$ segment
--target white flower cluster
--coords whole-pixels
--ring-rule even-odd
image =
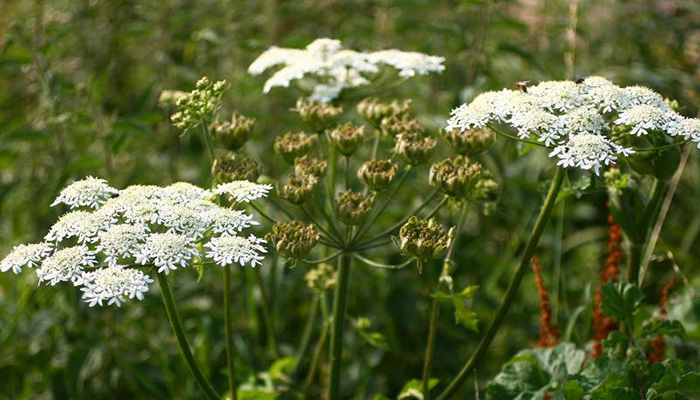
[[[281,66],[265,83],[264,93],[268,93],[274,87],[288,87],[292,81],[312,77],[312,93],[309,100],[325,103],[332,101],[345,89],[370,84],[367,75],[379,72],[382,66],[390,66],[398,71],[399,76],[406,78],[444,71],[444,58],[416,52],[406,52],[394,49],[374,52],[360,52],[343,49],[340,40],[323,38],[315,40],[304,49],[290,49],[273,46],[261,54],[249,67],[248,72],[253,75],[259,75],[271,68]]]
[[[597,175],[601,167],[615,162],[618,156],[627,156],[635,152],[610,140],[611,129],[616,126],[627,128],[631,135],[639,136],[646,135],[653,131],[682,137],[700,144],[700,119],[682,117],[666,104],[661,96],[649,88],[634,86],[622,88],[601,77],[589,77],[579,81],[549,81],[521,90],[506,90],[482,93],[472,101],[453,110],[447,122],[447,130],[465,130],[484,127],[491,124],[507,124],[516,130],[519,137],[523,139],[535,138],[546,146],[553,149],[548,156],[559,158],[558,164],[567,167],[576,167],[594,171]]]
[[[74,183],[63,190],[54,204],[64,203],[71,208],[84,207],[64,214],[49,231],[42,243],[15,246],[9,255],[0,262],[0,271],[20,273],[23,267],[35,268],[39,281],[52,285],[67,281],[82,288],[83,298],[89,305],[120,305],[127,299],[142,299],[153,279],[137,268],[152,265],[161,273],[168,274],[171,270],[192,265],[193,259],[201,263],[205,259],[222,266],[235,264],[257,266],[264,258],[264,240],[253,235],[239,236],[240,232],[259,223],[244,211],[220,206],[212,200],[215,195],[223,195],[236,202],[247,202],[266,196],[272,187],[245,181],[237,181],[217,186],[212,192],[181,181],[166,187],[135,185],[120,191],[111,188],[102,180],[90,177]],[[209,250],[204,255],[197,249],[200,244]]]

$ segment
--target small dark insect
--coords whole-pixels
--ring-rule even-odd
[[[585,81],[586,77],[578,77],[575,79],[575,83],[577,84],[581,84]]]
[[[522,81],[516,81],[513,85],[514,88],[524,93],[527,93],[527,86],[528,86],[530,82],[529,80],[526,80]]]

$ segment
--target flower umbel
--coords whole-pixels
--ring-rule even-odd
[[[294,220],[287,222],[278,222],[273,225],[271,231],[266,238],[272,242],[277,252],[287,257],[295,259],[302,259],[307,256],[316,245],[320,239],[320,234],[313,224],[306,225],[302,222],[298,220]]]

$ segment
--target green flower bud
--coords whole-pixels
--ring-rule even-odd
[[[413,166],[426,162],[432,155],[437,142],[435,139],[419,131],[407,131],[398,135],[395,146],[394,151],[408,163]]]
[[[177,102],[180,98],[187,97],[188,93],[182,91],[174,90],[163,90],[160,94],[157,101],[160,107],[172,109],[176,106]]]
[[[296,158],[307,154],[315,147],[317,140],[317,135],[310,135],[303,132],[294,133],[288,132],[282,136],[278,136],[275,141],[274,146],[275,151],[284,157],[289,163],[293,163]]]
[[[611,168],[604,172],[604,176],[605,182],[607,187],[619,190],[622,190],[636,187],[636,182],[632,178],[630,174],[622,173],[621,169],[615,168]]]
[[[376,194],[374,193],[368,195],[347,190],[336,195],[336,201],[337,218],[345,224],[348,225],[359,225],[370,212],[373,206]]]
[[[447,130],[443,131],[443,135],[457,153],[467,155],[475,155],[483,152],[489,148],[495,141],[495,136],[491,130],[485,128],[483,129],[471,129],[465,130],[457,129]]]
[[[359,103],[356,108],[359,115],[375,126],[379,126],[385,118],[395,116],[402,117],[407,114],[410,103],[410,100],[405,101],[400,105],[396,100],[389,104],[390,103],[381,103],[377,98],[366,98]]]
[[[252,182],[256,182],[262,172],[262,168],[258,162],[249,157],[242,157],[232,153],[226,156],[217,158],[212,165],[212,173],[217,183],[226,183],[237,180],[246,180]]]
[[[319,182],[319,178],[311,174],[304,174],[300,175],[292,174],[288,179],[285,185],[278,189],[278,193],[279,197],[288,201],[294,204],[303,204],[312,194]]]
[[[472,162],[465,156],[460,155],[445,159],[431,166],[429,177],[429,181],[430,185],[448,195],[454,197],[465,198],[472,194],[476,186],[482,179],[484,172],[481,164]]]
[[[345,156],[349,156],[353,154],[362,143],[364,136],[364,126],[357,126],[349,122],[342,125],[338,125],[335,129],[328,131],[329,141],[339,152]]]
[[[306,225],[300,221],[296,220],[285,222],[278,222],[273,225],[270,233],[266,234],[266,239],[272,242],[277,252],[287,257],[295,259],[301,259],[307,256],[317,244],[321,236],[312,224]]]
[[[231,121],[217,122],[210,123],[209,130],[214,141],[222,147],[232,151],[235,151],[239,149],[248,141],[251,131],[256,120],[253,118],[247,118],[241,115],[233,114]]]
[[[454,237],[454,228],[447,232],[433,219],[425,220],[415,216],[411,216],[407,222],[401,227],[399,235],[401,251],[408,256],[423,261],[440,258],[445,255],[450,244]]]
[[[298,113],[303,121],[316,133],[320,133],[335,126],[342,111],[342,108],[323,103],[309,102],[303,99],[299,99],[294,110]]]
[[[297,175],[301,175],[310,174],[315,176],[320,179],[324,177],[326,173],[327,165],[327,161],[322,161],[317,158],[305,155],[300,157],[299,157],[294,160],[294,173]]]
[[[322,263],[315,267],[317,268],[312,269],[305,275],[305,279],[309,288],[313,291],[318,292],[323,292],[333,290],[336,284],[336,274],[334,268],[328,263]]]
[[[377,160],[375,161],[368,161],[362,164],[357,173],[358,179],[366,186],[370,189],[376,191],[380,191],[389,187],[394,180],[396,176],[398,168],[394,162],[390,160]]]
[[[401,134],[406,133],[422,133],[423,129],[420,125],[417,120],[408,118],[405,114],[404,116],[391,116],[383,119],[380,126],[383,135],[390,138],[395,139]]]
[[[211,119],[220,107],[220,98],[226,87],[226,81],[211,82],[205,76],[196,83],[196,89],[184,95],[178,95],[175,104],[178,111],[171,116],[171,122],[178,128],[187,131]]]

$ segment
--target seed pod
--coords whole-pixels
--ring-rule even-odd
[[[357,173],[358,179],[366,186],[370,189],[376,191],[380,191],[389,187],[394,180],[396,176],[398,168],[394,162],[390,160],[377,160],[375,161],[368,161],[362,164]]]
[[[353,154],[362,143],[364,136],[364,126],[357,126],[349,122],[342,125],[338,125],[335,129],[328,131],[329,142],[342,154],[345,156],[349,156]]]
[[[423,261],[430,259],[437,259],[444,256],[454,236],[454,228],[448,233],[433,219],[425,220],[415,216],[411,216],[407,222],[400,228],[400,247],[402,252],[408,256]]]
[[[466,156],[455,156],[441,161],[431,166],[429,177],[429,181],[430,185],[448,195],[453,197],[464,198],[470,196],[475,189],[477,184],[481,181],[484,174],[481,164],[471,162]]]
[[[399,116],[395,115],[383,119],[380,126],[383,135],[392,139],[396,139],[400,134],[407,133],[414,133],[423,134],[423,129],[416,119],[409,119],[407,115]]]
[[[306,155],[299,157],[294,160],[294,174],[299,175],[310,174],[315,176],[320,179],[324,177],[326,173],[327,165],[327,161],[322,161],[317,158]]]
[[[303,99],[299,99],[294,110],[299,114],[301,118],[313,131],[313,132],[320,133],[335,126],[337,123],[338,118],[342,111],[342,108],[322,103],[310,102]]]
[[[380,126],[380,125],[385,118],[395,116],[402,117],[407,114],[410,103],[410,99],[400,104],[396,101],[392,101],[392,103],[381,103],[377,98],[364,98],[357,106],[357,113],[376,127]]]
[[[426,162],[432,155],[437,142],[435,139],[418,131],[408,131],[398,135],[395,146],[394,151],[408,163],[413,166]]]
[[[301,259],[307,256],[317,244],[320,238],[320,234],[312,224],[306,225],[298,220],[293,220],[286,222],[278,222],[273,225],[270,233],[266,235],[266,239],[270,240],[273,244],[277,252],[287,257],[295,259]]]
[[[303,132],[294,133],[288,132],[282,136],[278,136],[275,141],[274,146],[275,151],[284,157],[287,162],[293,163],[296,158],[307,154],[315,147],[317,140],[317,135],[310,135]]]
[[[495,141],[495,137],[492,131],[486,128],[482,129],[470,129],[464,130],[458,129],[444,130],[443,135],[457,153],[465,155],[475,155],[483,152],[489,148]]]
[[[347,190],[336,195],[336,202],[337,218],[345,224],[350,226],[355,225],[359,225],[370,212],[374,203],[375,197],[374,193],[368,195]]]
[[[285,185],[278,189],[278,193],[279,197],[288,201],[294,204],[302,204],[311,196],[319,181],[317,177],[311,174],[300,174],[302,175],[292,174],[288,179]]]
[[[248,140],[254,124],[256,120],[253,118],[247,118],[241,115],[233,114],[231,121],[217,122],[213,122],[209,127],[210,133],[214,141],[222,147],[232,151],[235,151],[241,148]]]
[[[220,184],[238,180],[246,180],[252,182],[257,181],[262,172],[262,168],[260,164],[252,158],[239,156],[233,153],[226,156],[217,158],[212,165],[212,174],[215,178],[216,182]]]

